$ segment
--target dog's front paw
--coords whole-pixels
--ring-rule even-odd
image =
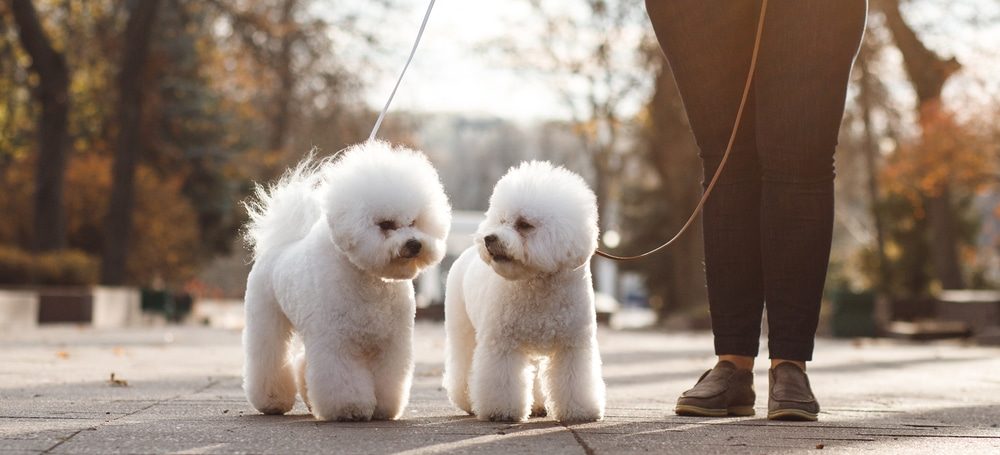
[[[510,414],[493,414],[491,415],[485,416],[485,419],[480,419],[492,422],[521,422],[526,420]]]
[[[546,417],[548,413],[544,405],[536,405],[538,406],[533,406],[531,412],[530,417]]]
[[[480,413],[476,413],[477,418],[482,421],[499,422],[523,422],[527,420],[527,414],[516,410],[511,410],[493,409],[495,410],[485,411]]]
[[[287,413],[293,408],[295,400],[294,390],[289,390],[284,387],[276,386],[273,384],[269,384],[259,387],[252,387],[248,386],[248,398],[252,405],[261,413],[267,415],[281,415]]]
[[[567,409],[561,410],[554,415],[555,419],[561,422],[591,422],[598,421],[603,419],[603,410],[599,409]]]
[[[469,400],[466,395],[453,394],[449,394],[450,401],[457,407],[471,416],[475,414],[472,408],[472,406]]]
[[[262,405],[258,408],[258,411],[265,415],[282,415],[286,413],[292,409],[292,405],[288,405],[284,403],[275,403]]]
[[[356,421],[368,421],[372,420],[374,413],[374,406],[354,403],[349,403],[334,407],[331,409],[321,409],[317,405],[313,411],[314,415],[318,420],[347,422]]]
[[[397,420],[402,414],[402,410],[392,410],[388,409],[376,408],[372,416],[372,420],[377,420],[381,421],[390,420]]]

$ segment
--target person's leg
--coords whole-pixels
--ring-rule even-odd
[[[831,243],[833,218],[833,157],[844,107],[850,71],[864,30],[867,6],[866,0],[771,0],[767,11],[755,84],[757,144],[762,176],[761,240],[763,249],[764,293],[768,312],[770,357],[776,361],[791,360],[802,365],[811,358]]]
[[[716,171],[730,136],[747,75],[760,4],[759,0],[734,2],[727,0],[647,0],[646,5],[656,36],[674,75],[703,161],[705,186]],[[749,99],[744,113],[737,141],[719,181],[704,207],[703,224],[707,285],[716,353],[723,360],[729,360],[742,369],[750,369],[758,350],[763,299],[760,241],[760,172],[755,150],[753,99]]]

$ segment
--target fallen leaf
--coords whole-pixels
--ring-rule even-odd
[[[68,359],[69,357],[69,353],[66,351],[61,350],[56,352],[56,356],[61,359]]]
[[[109,385],[116,387],[128,387],[128,382],[125,380],[120,379],[116,379],[114,371],[110,374]]]

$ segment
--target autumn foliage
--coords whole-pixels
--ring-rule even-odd
[[[953,113],[942,107],[940,103],[929,103],[922,107],[921,117],[921,139],[902,146],[891,156],[883,170],[881,179],[889,192],[904,197],[911,202],[918,216],[922,216],[924,198],[938,196],[946,183],[965,192],[975,192],[983,190],[994,180],[989,171],[993,163],[992,158],[984,152],[984,142],[974,134],[970,128],[957,122]]]
[[[105,283],[149,286],[155,283],[180,290],[205,263],[232,252],[244,215],[239,204],[254,180],[269,180],[315,145],[332,152],[362,137],[357,124],[369,124],[370,111],[353,103],[358,84],[333,54],[358,32],[350,21],[331,24],[349,12],[334,8],[329,16],[317,17],[311,10],[312,0],[267,0],[247,2],[181,0],[161,3],[149,27],[132,27],[132,39],[125,33],[131,20],[146,2],[18,0],[18,5],[34,7],[38,16],[34,36],[45,35],[55,52],[64,57],[69,74],[67,138],[60,153],[66,157],[65,164],[54,161],[38,164],[43,118],[39,115],[42,104],[36,96],[43,84],[23,43],[24,21],[15,21],[9,1],[0,2],[0,221],[0,243],[11,263],[26,264],[25,255],[38,256],[41,228],[52,210],[65,220],[55,243],[101,267],[101,256],[124,249],[125,279],[100,277]],[[114,161],[121,163],[136,160],[133,185],[118,175],[120,194],[134,191],[134,208],[121,204],[130,217],[129,237],[108,229]],[[136,36],[149,40],[148,53],[140,70],[124,73],[126,52]],[[56,180],[63,186],[62,201],[39,205],[35,198],[42,181]],[[143,100],[137,122],[121,121],[138,89]],[[21,284],[38,283],[39,273],[21,274]],[[122,143],[123,132],[139,139]],[[334,34],[346,42],[332,44]],[[122,221],[120,210],[110,218]],[[86,272],[83,281],[97,281]],[[39,167],[51,175],[43,180]]]
[[[995,158],[987,151],[991,145],[990,139],[979,135],[976,128],[957,120],[955,114],[937,103],[926,103],[920,113],[921,136],[903,144],[888,156],[880,176],[884,191],[877,208],[887,221],[887,238],[886,252],[890,273],[884,289],[897,296],[922,296],[941,288],[930,251],[940,239],[935,238],[928,213],[935,198],[945,198],[948,203],[948,218],[955,231],[957,253],[967,281],[974,286],[982,283],[976,256],[976,239],[983,222],[981,215],[973,206],[974,197],[989,190],[995,181]]]
[[[158,278],[170,282],[182,282],[194,274],[200,237],[194,207],[181,193],[182,180],[178,177],[164,178],[146,166],[140,166],[136,178],[136,209],[132,232],[134,247],[127,265],[128,274],[133,282],[148,283]],[[67,231],[70,247],[90,256],[90,261],[95,261],[101,250],[101,226],[107,211],[107,194],[110,188],[111,159],[107,156],[95,154],[76,154],[67,167],[64,198],[67,221]],[[30,169],[34,166],[31,157],[25,157],[9,166],[4,175],[6,192],[0,193],[0,207],[6,213],[26,214],[31,212],[30,198],[23,197],[31,192]],[[31,231],[31,216],[17,216],[0,225],[0,244],[16,245],[25,243],[24,239]],[[97,275],[85,275],[86,279],[69,281],[94,283]]]

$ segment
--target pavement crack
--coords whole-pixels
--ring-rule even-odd
[[[161,404],[173,401],[179,398],[190,395],[199,393],[212,387],[221,382],[217,380],[209,380],[209,383],[194,390],[194,391],[178,394],[172,397],[156,401],[146,406],[128,413],[92,426],[90,426],[77,430],[68,436],[62,439],[50,447],[41,452],[40,455],[49,454],[54,450],[72,439],[84,431],[92,430],[96,431],[100,427],[108,423],[122,419],[139,413]]]
[[[586,455],[596,455],[596,451],[587,444],[576,430],[570,426],[564,423],[560,422],[560,425],[567,429],[572,435],[578,444],[583,450]]]
[[[94,427],[88,427],[86,428],[82,428],[74,432],[65,438],[62,439],[56,443],[52,446],[39,453],[41,454],[49,454],[54,450],[61,445],[65,443],[82,432],[89,429],[96,428]]]
[[[858,436],[885,437],[904,438],[947,438],[970,439],[1000,439],[1000,436],[982,435],[945,434],[914,434],[892,433],[858,433]]]

